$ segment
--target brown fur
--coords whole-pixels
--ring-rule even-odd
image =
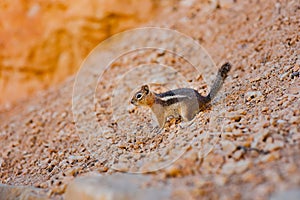
[[[164,93],[158,94],[150,91],[148,85],[143,85],[138,92],[137,91],[131,100],[131,103],[137,106],[146,106],[150,107],[152,111],[155,115],[159,124],[160,128],[163,128],[168,117],[172,116],[176,118],[181,117],[183,121],[188,121],[192,120],[199,111],[204,110],[209,102],[215,97],[217,93],[220,89],[227,75],[231,68],[231,66],[229,63],[225,63],[219,70],[216,78],[211,88],[210,93],[206,96],[201,96],[196,90],[189,88],[182,88],[168,91]]]

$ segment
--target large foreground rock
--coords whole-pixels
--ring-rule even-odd
[[[14,199],[23,200],[45,200],[49,199],[45,193],[45,191],[41,189],[36,188],[27,186],[13,186],[2,184],[0,184],[0,200],[16,200]]]
[[[81,177],[74,180],[67,188],[65,199],[68,200],[107,200],[105,199],[114,200],[129,200],[142,199],[146,200],[159,199],[167,199],[170,195],[170,188],[162,188],[147,186],[147,182],[149,182],[150,178],[146,176],[139,175],[117,174],[118,175],[101,176],[97,176]]]
[[[297,189],[289,190],[283,192],[279,192],[271,196],[273,197],[269,198],[272,200],[299,200],[300,198],[300,188]]]

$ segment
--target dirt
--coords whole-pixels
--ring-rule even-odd
[[[185,199],[267,199],[276,192],[296,188],[300,186],[300,112],[299,108],[300,86],[299,82],[300,60],[300,2],[296,0],[286,1],[223,1],[218,5],[211,3],[191,1],[177,1],[172,7],[168,7],[158,16],[144,26],[154,26],[165,27],[177,30],[190,36],[202,44],[218,67],[226,61],[231,62],[233,67],[221,93],[224,98],[209,109],[197,115],[190,131],[180,133],[194,138],[192,143],[187,147],[187,152],[172,165],[155,172],[147,173],[152,179],[146,184],[151,185],[162,183],[173,188],[172,198]],[[30,185],[49,190],[48,195],[54,198],[61,198],[68,183],[76,177],[96,172],[103,174],[119,173],[111,167],[113,163],[107,158],[99,159],[92,157],[76,131],[72,111],[72,91],[75,77],[70,77],[64,84],[50,89],[20,103],[10,110],[2,110],[0,116],[0,149],[1,183],[17,185]],[[116,77],[127,64],[140,64],[144,57],[161,58],[161,52],[148,52],[131,59],[117,60],[113,69],[108,77],[103,78],[104,92],[119,86],[109,78]],[[108,103],[110,96],[106,93],[102,93],[98,99],[99,107],[95,109],[102,124],[111,124],[111,120],[103,115],[110,109]],[[177,126],[173,125],[153,141],[138,141],[145,147],[137,153],[145,153],[152,143],[159,145],[171,135],[167,135]],[[134,142],[129,140],[121,144],[122,137],[113,133],[115,147],[120,150],[128,149],[133,151],[142,148],[134,146]],[[201,79],[192,81],[192,86],[204,93],[208,91]],[[214,133],[213,137],[201,138],[206,131]],[[134,118],[134,123],[143,124],[145,121]],[[175,59],[172,65],[180,65],[182,61]],[[143,117],[143,112],[139,109],[134,112]],[[215,116],[221,116],[223,121],[217,122]],[[169,60],[168,55],[162,55],[162,59]],[[210,73],[216,72],[212,68]],[[122,171],[127,171],[126,166]]]

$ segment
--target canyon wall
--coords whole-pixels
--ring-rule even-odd
[[[20,99],[24,98],[38,90],[47,88],[51,85],[59,83],[69,75],[74,74],[87,54],[101,41],[113,34],[131,28],[136,27],[140,24],[151,19],[160,7],[161,1],[151,0],[63,0],[30,0],[26,1],[14,0],[5,0],[0,2],[0,106],[9,103],[13,103]]]

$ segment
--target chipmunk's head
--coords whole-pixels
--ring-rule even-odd
[[[144,85],[142,86],[141,86],[140,90],[135,93],[131,100],[131,104],[138,106],[142,105],[143,106],[150,106],[152,105],[154,100],[153,101],[153,96],[149,89],[149,87],[148,85]]]

